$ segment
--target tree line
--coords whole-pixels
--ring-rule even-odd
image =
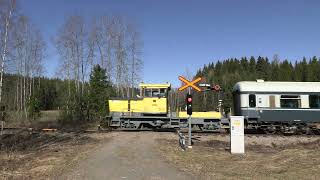
[[[106,83],[103,86],[109,90],[109,92],[101,91],[109,95],[113,94],[125,98],[134,96],[134,88],[138,84],[143,63],[140,57],[142,50],[142,41],[135,25],[122,16],[106,16],[106,15],[94,17],[89,21],[84,17],[80,15],[70,15],[66,20],[57,33],[54,39],[57,50],[60,56],[60,67],[58,73],[59,77],[67,81],[66,95],[63,108],[65,119],[79,121],[86,121],[90,119],[90,112],[94,106],[89,102],[97,96],[92,94],[93,89],[95,83],[93,75],[98,75],[96,71],[105,72],[105,79],[100,79]],[[107,109],[106,105],[108,97],[96,92],[94,93],[102,95],[99,99],[105,100],[103,108]],[[100,119],[106,112],[100,110]]]
[[[135,24],[127,18],[121,16],[105,15],[90,17],[85,17],[78,14],[73,14],[66,16],[65,20],[58,29],[54,37],[50,37],[54,45],[59,56],[59,64],[56,73],[56,78],[50,78],[44,77],[44,61],[48,59],[46,52],[47,42],[44,40],[43,35],[39,28],[34,24],[30,18],[20,12],[19,5],[15,0],[0,1],[0,50],[1,55],[0,64],[0,105],[10,111],[17,112],[16,119],[30,119],[32,114],[30,111],[37,110],[58,109],[65,112],[65,116],[73,119],[88,120],[88,116],[89,108],[93,108],[90,98],[97,98],[92,95],[96,88],[108,89],[107,96],[113,95],[124,97],[129,97],[133,96],[134,88],[139,81],[143,63],[141,56],[143,44],[138,30]],[[100,77],[100,81],[104,83],[103,85],[92,80],[96,78],[94,74]],[[96,72],[104,73],[105,77],[100,74]],[[100,87],[93,85],[98,83]],[[109,98],[103,95],[102,98]],[[103,99],[105,103],[108,99]]]
[[[46,46],[40,31],[32,22],[28,17],[19,12],[18,6],[16,5],[16,1],[12,0],[0,1],[0,39],[1,57],[0,61],[1,66],[0,75],[0,103],[2,107],[8,106],[8,104],[12,104],[10,108],[18,112],[20,118],[28,118],[28,104],[32,104],[36,90],[39,90],[40,85],[39,78],[43,72],[43,61],[44,59]],[[15,79],[11,76],[5,74],[14,74]],[[9,94],[10,92],[10,96],[6,96]],[[11,103],[8,102],[10,99]]]
[[[70,15],[66,20],[57,33],[55,39],[55,44],[60,57],[60,67],[58,73],[62,78],[69,80],[75,80],[76,92],[83,94],[84,92],[84,86],[80,86],[87,80],[94,65],[98,64],[105,69],[108,80],[112,82],[116,86],[117,92],[120,96],[125,97],[130,96],[132,92],[131,90],[139,80],[142,66],[142,61],[140,57],[142,49],[142,41],[135,25],[123,17],[119,16],[109,16],[105,15],[96,17],[93,17],[91,21],[86,21],[86,18],[80,15]],[[71,88],[68,88],[68,94],[71,96],[70,92]]]
[[[226,112],[232,105],[232,89],[236,82],[241,81],[254,81],[258,79],[262,79],[266,81],[320,81],[320,59],[316,57],[308,58],[304,57],[301,59],[296,61],[285,59],[281,60],[278,55],[274,55],[271,60],[267,57],[253,57],[231,58],[220,61],[213,62],[206,65],[197,71],[196,76],[203,77],[203,81],[212,84],[219,84],[222,88],[222,93],[212,92],[203,93],[199,94],[200,93],[195,94],[195,101],[194,108],[200,110],[215,110],[217,107],[217,103],[220,95],[223,98]]]

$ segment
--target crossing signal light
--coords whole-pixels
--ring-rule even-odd
[[[187,108],[187,113],[188,115],[192,115],[192,95],[191,94],[187,94],[186,98]]]
[[[221,88],[217,83],[215,86],[214,84],[213,90],[218,91],[222,90],[221,89]]]

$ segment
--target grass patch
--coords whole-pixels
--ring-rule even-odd
[[[232,154],[220,147],[226,143],[224,142],[217,142],[218,140],[211,142],[202,142],[194,145],[192,150],[188,150],[184,152],[178,147],[177,140],[160,139],[160,152],[166,159],[168,161],[184,171],[191,173],[200,179],[282,179],[319,179],[320,177],[319,171],[320,167],[320,154],[319,141],[310,142],[310,144],[297,144],[293,147],[292,145],[287,148],[282,147],[274,149],[270,146],[264,147],[261,145],[248,146],[246,150],[246,154],[242,156]]]
[[[46,134],[42,133],[38,134],[34,134],[22,133],[24,134],[8,135],[0,137],[0,179],[49,179],[53,177],[58,178],[64,170],[69,168],[80,159],[86,157],[87,153],[96,148],[100,140],[92,136],[74,133],[58,133]]]
[[[58,110],[48,110],[46,111],[41,111],[41,117],[36,121],[43,122],[57,122],[60,114],[60,111]]]

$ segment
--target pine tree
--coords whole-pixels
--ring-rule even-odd
[[[293,77],[293,68],[291,62],[290,64],[288,60],[284,60],[282,64],[280,64],[280,80],[285,81],[292,81]]]
[[[301,63],[300,62],[301,66],[301,70],[302,72],[301,77],[301,81],[308,82],[306,81],[311,81],[311,77],[312,75],[307,61],[305,57],[303,57],[303,59]]]
[[[274,59],[271,64],[271,75],[270,77],[272,81],[276,81],[280,80],[279,77],[280,79],[279,75],[280,77],[279,73],[280,75],[279,63],[278,59]]]
[[[268,80],[268,75],[269,77],[268,72],[268,62],[263,58],[259,56],[257,60],[256,69],[257,74],[257,78],[261,79]]]
[[[100,65],[95,65],[91,73],[89,82],[90,86],[89,94],[88,99],[89,103],[90,119],[94,119],[103,117],[103,116],[107,115],[108,111],[109,107],[108,109],[107,103],[109,98],[113,93],[112,87],[110,82],[108,82],[106,74],[106,70],[100,67]]]
[[[308,73],[311,73],[311,79],[309,80],[314,81],[318,81],[320,80],[319,77],[320,77],[319,74],[320,72],[319,67],[319,63],[316,57],[315,56],[311,59],[310,60],[309,64],[310,70],[309,68],[310,72]]]
[[[255,80],[256,78],[256,61],[254,57],[252,55],[250,58],[249,65],[249,69],[250,77],[249,75],[248,80]]]

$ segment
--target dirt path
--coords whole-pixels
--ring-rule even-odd
[[[136,179],[191,179],[190,176],[178,170],[174,167],[164,161],[158,153],[156,140],[161,136],[161,133],[149,132],[113,132],[111,141],[107,142],[100,148],[91,154],[87,159],[82,162],[70,172],[65,175],[63,179]]]

